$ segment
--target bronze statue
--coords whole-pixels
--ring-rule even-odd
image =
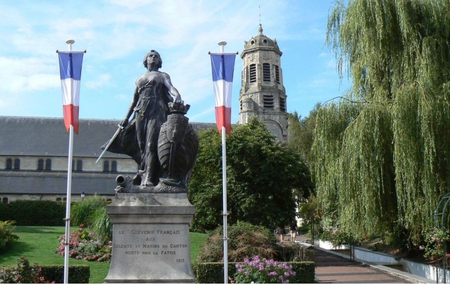
[[[122,130],[112,140],[107,150],[116,153],[123,153],[129,155],[138,163],[139,167],[137,174],[131,180],[132,185],[139,185],[140,188],[157,186],[161,179],[171,186],[186,188],[186,179],[194,164],[198,149],[198,140],[196,134],[188,123],[188,119],[184,116],[189,108],[189,104],[185,106],[178,91],[172,84],[168,74],[158,70],[162,65],[161,57],[157,51],[151,50],[144,59],[143,64],[147,68],[147,72],[137,79],[133,99],[124,120],[118,125]],[[160,131],[167,118],[171,113],[180,118],[171,120],[170,124],[165,126],[164,134],[160,139]],[[119,176],[117,181],[123,188],[130,187],[130,181],[126,178]],[[162,162],[158,154],[158,140],[164,150],[159,151],[165,156]],[[189,160],[181,165],[181,170],[172,163],[178,161]],[[176,167],[178,174],[174,175]],[[133,119],[129,120],[133,113]],[[181,157],[175,159],[177,155]]]

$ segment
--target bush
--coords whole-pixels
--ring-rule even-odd
[[[34,201],[28,201],[22,200],[18,201],[14,201],[8,204],[4,204],[2,205],[0,221],[15,220],[17,225],[22,226],[63,226],[65,225],[64,221],[66,206],[65,202],[48,201],[44,200]]]
[[[87,198],[80,202],[75,203],[71,211],[71,215],[72,225],[83,225],[89,228],[97,234],[101,238],[105,241],[112,240],[112,224],[109,217],[106,213],[106,206],[109,202],[107,200],[101,197],[94,195],[94,196]]]
[[[247,257],[251,257],[255,255],[259,255],[266,258],[273,258],[277,256],[279,249],[276,239],[272,232],[261,226],[256,226],[249,223],[239,222],[237,224],[228,227],[228,257],[229,261],[241,261]],[[197,263],[223,261],[223,247],[222,228],[219,227],[209,236],[207,241],[203,245],[201,251],[197,256]]]
[[[97,237],[94,232],[90,232],[82,228],[76,231],[71,231],[69,239],[69,257],[77,259],[82,259],[86,261],[109,262],[111,258],[111,254],[112,248],[111,242],[106,242],[101,238]],[[65,255],[65,235],[61,235],[58,239],[60,241],[60,245],[55,252],[63,256]]]
[[[279,245],[275,236],[271,231],[261,226],[257,226],[243,222],[238,222],[237,224],[228,227],[228,260],[232,262],[239,262],[246,258],[250,258],[258,254],[261,258],[272,259],[280,261],[303,261],[309,259],[309,255],[306,248],[296,244],[287,244],[283,246]],[[222,228],[218,227],[208,238],[202,246],[200,252],[197,256],[196,263],[208,262],[217,262],[223,260],[223,245]]]
[[[268,260],[264,258],[260,259],[259,256],[255,256],[250,260],[246,258],[243,263],[237,263],[236,266],[237,272],[233,275],[237,283],[248,283],[252,282],[257,283],[285,283],[294,282],[296,271],[292,270],[293,266],[282,262],[278,262],[271,259]]]
[[[52,282],[57,283],[62,283],[64,279],[64,267],[60,265],[56,266],[39,266],[36,262],[32,267],[27,258],[22,257],[17,260],[17,266],[4,267],[0,269],[0,283],[48,283]],[[89,283],[90,271],[90,267],[86,265],[84,266],[69,266],[69,283]]]
[[[0,282],[11,283],[45,283],[45,277],[42,275],[41,268],[35,263],[32,267],[27,259],[22,257],[17,260],[17,266],[11,266],[0,269]]]
[[[212,262],[210,263],[206,263],[196,264],[194,268],[195,274],[196,272],[197,283],[224,283],[223,265],[224,266],[223,262]],[[292,265],[292,270],[296,271],[296,275],[293,281],[295,283],[315,283],[315,263],[311,261],[304,261],[302,262],[287,262],[288,265]],[[232,278],[236,271],[235,262],[230,262],[228,268],[228,275]]]
[[[19,239],[20,238],[16,235],[12,233],[12,229],[15,222],[16,221],[0,221],[0,252],[2,252],[6,250],[14,241]]]

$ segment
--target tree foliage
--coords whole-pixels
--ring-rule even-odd
[[[227,175],[228,207],[231,214],[227,217],[231,225],[239,221],[245,221],[255,225],[260,225],[273,228],[281,224],[289,224],[295,216],[295,196],[307,196],[312,188],[309,171],[299,154],[276,142],[274,136],[256,119],[252,119],[248,124],[236,126],[226,142],[227,160]],[[220,135],[214,130],[205,130],[198,135],[200,144],[198,158],[189,183],[189,199],[196,208],[196,214],[192,225],[193,229],[201,231],[214,229],[222,223],[222,147]]]
[[[289,113],[288,116],[289,127],[288,130],[288,147],[292,150],[301,154],[307,164],[311,167],[314,162],[311,158],[311,150],[314,139],[314,135],[316,119],[317,112],[321,105],[317,103],[313,110],[311,110],[308,117],[302,118],[297,112]]]
[[[409,231],[408,240],[419,241],[422,230],[432,226],[434,209],[441,196],[449,190],[450,144],[446,141],[449,136],[450,57],[450,2],[445,0],[352,0],[337,2],[329,18],[327,42],[336,53],[340,75],[347,73],[353,81],[353,87],[340,101],[323,106],[318,112],[313,152],[315,163],[314,170],[318,200],[324,215],[334,211],[338,213],[333,225],[358,237],[381,234],[386,232],[395,233]]]

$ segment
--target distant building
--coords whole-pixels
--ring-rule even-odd
[[[244,43],[244,49],[241,55],[243,60],[242,83],[239,100],[240,104],[239,121],[240,124],[246,124],[252,116],[256,116],[261,121],[265,123],[268,129],[280,141],[287,141],[287,129],[288,125],[287,116],[286,92],[283,83],[283,78],[281,66],[281,52],[276,41],[271,39],[263,34],[261,23],[259,29],[259,34]]]
[[[66,200],[67,186],[68,148],[69,136],[65,129],[62,118],[22,117],[0,116],[0,202],[6,203],[17,200]],[[97,163],[95,162],[102,151],[101,146],[109,140],[118,127],[120,120],[108,120],[80,119],[79,135],[74,135],[72,166],[73,170],[71,199],[75,201],[81,200],[82,195],[87,196],[96,194],[108,198],[114,197],[116,184],[115,179],[118,174],[133,175],[137,172],[137,164],[126,155],[116,154],[106,152],[102,159]],[[216,127],[214,123],[192,123],[196,130]]]

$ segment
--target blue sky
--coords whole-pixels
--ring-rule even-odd
[[[337,73],[335,58],[325,44],[326,26],[330,9],[334,1],[322,0],[267,0],[263,1],[191,0],[109,0],[87,1],[14,1],[0,0],[0,115],[52,117],[62,117],[62,99],[56,50],[67,50],[66,40],[70,38],[76,40],[72,50],[86,50],[82,72],[80,96],[80,118],[111,119],[123,119],[129,107],[134,90],[135,80],[146,71],[141,62],[149,50],[155,49],[162,55],[163,65],[160,70],[169,74],[173,84],[179,91],[183,99],[191,108],[187,115],[194,122],[214,122],[214,97],[210,62],[208,52],[220,52],[218,41],[226,40],[225,52],[237,52],[233,88],[232,122],[238,122],[238,101],[241,82],[242,60],[240,56],[245,42],[257,35],[260,21],[266,36],[276,40],[282,52],[281,63],[286,91],[288,112],[296,111],[306,117],[317,103],[324,102],[342,94],[349,86],[347,81],[341,82]]]

